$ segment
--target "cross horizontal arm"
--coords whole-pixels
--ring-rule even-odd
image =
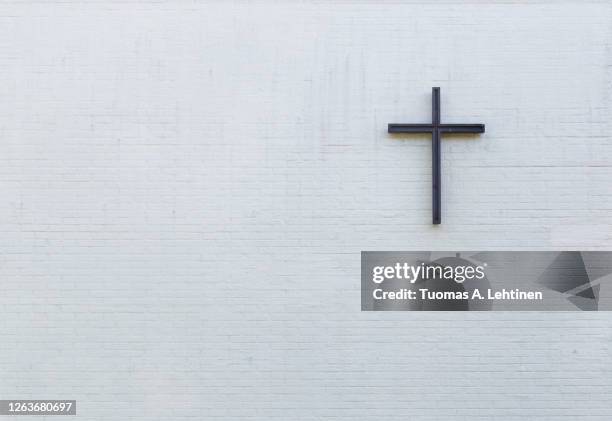
[[[438,127],[441,133],[485,133],[485,124],[440,124]]]
[[[430,124],[388,124],[388,133],[432,133],[434,125]]]

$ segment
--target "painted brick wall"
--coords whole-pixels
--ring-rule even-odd
[[[611,4],[605,1],[235,2],[176,1],[142,2],[3,2],[0,6],[0,348],[0,398],[78,399],[78,420],[551,420],[612,420],[612,315],[604,313],[507,313],[475,314],[363,313],[359,312],[359,250],[469,249],[612,249],[612,67]],[[386,123],[429,121],[431,85],[442,87],[442,120],[449,122],[485,122],[488,132],[481,137],[445,139],[443,143],[443,226],[430,226],[430,145],[425,137],[397,138],[386,135]]]

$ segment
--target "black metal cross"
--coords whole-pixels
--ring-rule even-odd
[[[440,124],[440,87],[432,87],[432,124],[388,124],[388,133],[430,133],[432,137],[432,198],[433,224],[441,224],[441,147],[440,140],[442,134],[464,133],[485,133],[485,124]]]

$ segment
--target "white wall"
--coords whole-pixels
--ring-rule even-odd
[[[612,249],[611,7],[609,1],[307,2],[6,2],[0,6],[0,287],[0,397],[78,399],[79,420],[233,419],[333,420],[609,420],[612,416],[612,318],[609,313],[360,313],[360,250],[462,249]],[[443,226],[430,226],[430,144],[425,137],[393,138],[386,133],[387,123],[429,121],[431,86],[442,87],[443,122],[486,122],[488,132],[480,137],[443,140]]]

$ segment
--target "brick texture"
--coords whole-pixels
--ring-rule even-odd
[[[610,313],[360,313],[360,250],[463,249],[612,249],[612,8],[608,1],[371,1],[311,2],[233,1],[69,2],[1,2],[0,7],[0,283],[0,399],[78,399],[78,420],[539,420],[612,420],[612,317]],[[429,121],[431,86],[442,87],[442,121],[487,123],[486,135],[443,140],[443,226],[430,226],[430,144],[425,136],[393,137],[386,134],[386,123]]]

